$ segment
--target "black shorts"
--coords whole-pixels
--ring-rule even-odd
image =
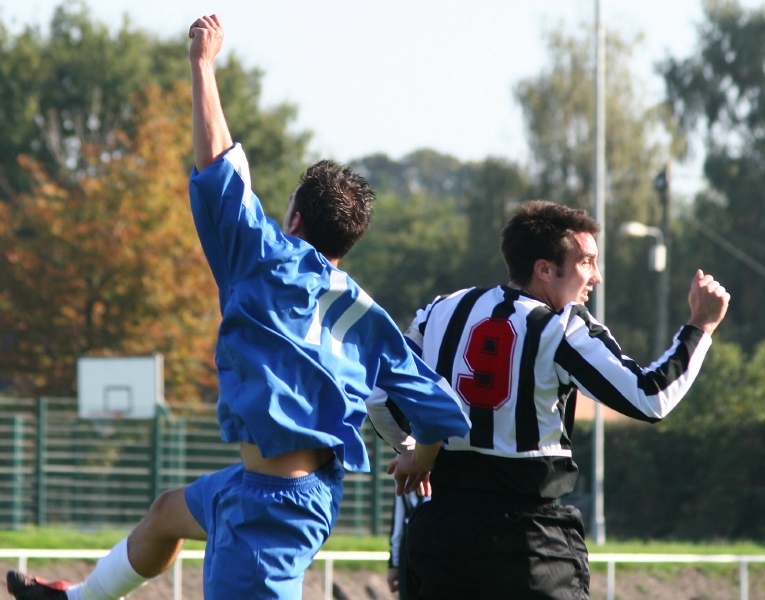
[[[482,502],[481,495],[473,495],[469,503],[463,498],[434,499],[418,507],[409,523],[407,542],[408,566],[420,581],[420,589],[411,600],[530,600],[534,599],[583,600],[589,598],[589,573],[587,551],[584,541],[584,528],[580,512],[575,507],[550,504],[536,507],[510,508],[495,502]]]

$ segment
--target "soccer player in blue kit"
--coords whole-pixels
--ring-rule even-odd
[[[359,430],[366,415],[366,400],[376,386],[385,391],[409,420],[418,445],[409,458],[421,467],[411,481],[413,485],[431,469],[444,438],[466,435],[470,424],[446,382],[411,353],[393,320],[336,265],[369,225],[373,192],[365,179],[327,160],[308,168],[290,201],[283,230],[265,216],[258,198],[250,190],[249,169],[243,149],[233,142],[221,107],[213,63],[220,51],[225,33],[216,15],[198,18],[190,27],[195,168],[190,179],[191,207],[198,234],[219,289],[222,317],[216,350],[220,392],[218,415],[224,441],[240,443],[242,462],[160,496],[129,537],[119,542],[82,583],[46,582],[12,571],[7,576],[8,591],[18,599],[117,600],[170,567],[186,539],[207,540],[204,568],[204,595],[207,600],[249,598],[300,599],[304,572],[334,527],[342,495],[343,468],[352,471],[369,471],[368,455]]]

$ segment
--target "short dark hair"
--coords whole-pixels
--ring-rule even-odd
[[[539,259],[549,260],[559,267],[563,266],[567,252],[571,247],[573,234],[588,233],[596,236],[600,230],[600,226],[586,211],[543,200],[531,200],[521,204],[503,229],[502,234],[501,250],[512,282],[518,285],[527,285],[532,279],[534,264]]]
[[[348,168],[329,160],[322,160],[311,166],[301,175],[299,185],[294,194],[294,209],[302,215],[302,237],[327,258],[336,259],[344,257],[369,227],[372,214],[372,203],[375,198],[375,193],[367,180]]]

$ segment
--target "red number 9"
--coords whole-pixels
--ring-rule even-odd
[[[483,408],[498,409],[509,399],[512,362],[512,357],[516,341],[516,333],[512,323],[505,319],[485,319],[471,329],[464,356],[465,362],[470,370],[470,374],[459,374],[457,378],[457,391],[468,405]]]

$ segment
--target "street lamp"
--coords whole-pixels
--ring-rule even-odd
[[[658,358],[665,348],[665,339],[668,323],[668,283],[667,250],[664,233],[660,228],[648,226],[639,222],[628,222],[621,225],[619,230],[621,234],[633,237],[652,237],[656,241],[649,254],[649,268],[653,271],[659,273],[659,279],[657,287],[657,307],[656,330],[654,344],[654,358]]]
[[[662,273],[666,271],[667,261],[667,248],[665,243],[664,234],[660,228],[645,225],[635,221],[624,223],[620,228],[620,233],[631,237],[651,237],[656,240],[655,244],[651,249],[649,256],[649,268],[655,272]]]

